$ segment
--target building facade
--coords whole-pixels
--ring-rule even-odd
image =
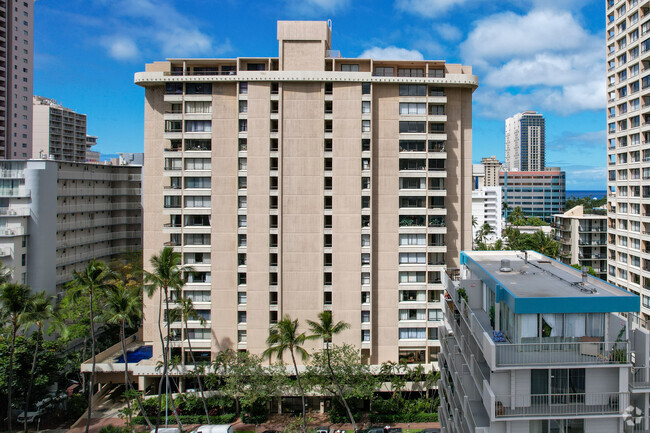
[[[502,207],[503,200],[501,187],[497,186],[495,187],[484,187],[480,189],[472,191],[472,215],[475,219],[476,223],[473,227],[473,234],[475,239],[477,233],[485,223],[489,224],[493,232],[486,240],[490,242],[500,238],[503,230]]]
[[[141,167],[125,167],[57,162],[49,160],[27,160],[23,161],[0,161],[0,263],[13,269],[13,277],[16,282],[25,283],[38,290],[45,290],[51,295],[60,294],[63,285],[72,279],[73,270],[82,270],[91,259],[109,260],[122,254],[141,250],[142,218],[141,195]]]
[[[299,320],[305,330],[305,319],[315,320],[319,311],[332,310],[336,321],[350,322],[351,328],[335,338],[337,343],[349,343],[361,348],[365,361],[374,364],[389,360],[416,363],[436,362],[439,345],[436,328],[441,319],[441,276],[447,264],[454,265],[461,249],[471,247],[471,96],[478,83],[470,67],[436,61],[397,61],[345,58],[331,48],[331,30],[326,22],[278,22],[279,58],[183,59],[149,64],[134,80],[145,88],[144,263],[167,244],[183,255],[183,263],[194,267],[197,275],[183,288],[208,324],[192,323],[192,348],[203,358],[228,348],[260,353],[265,350],[269,327],[286,315]],[[161,352],[156,329],[156,298],[145,304],[144,342],[153,345],[155,359]],[[179,336],[176,350],[187,353],[187,336]]]
[[[541,432],[604,433],[642,431],[648,428],[648,351],[648,332],[640,328],[634,315],[640,310],[638,296],[532,251],[474,252],[462,252],[460,269],[445,275],[446,298],[445,307],[445,325],[440,328],[442,351],[439,361],[441,370],[439,415],[442,432],[502,433],[511,432]]]
[[[606,215],[584,214],[583,206],[577,206],[562,214],[554,215],[554,226],[556,239],[560,244],[558,259],[562,262],[569,265],[575,264],[592,267],[600,279],[607,280],[607,219]]]
[[[526,215],[540,218],[549,223],[553,222],[553,215],[560,213],[564,210],[566,198],[566,173],[558,168],[549,168],[544,171],[522,171],[518,172],[508,171],[500,172],[500,184],[503,189],[503,201],[507,203],[510,210],[520,206]]]
[[[489,187],[499,187],[499,174],[502,170],[503,167],[501,162],[494,156],[482,158],[481,163],[484,168],[484,186]]]
[[[608,201],[608,281],[642,296],[642,314],[646,319],[650,318],[650,243],[645,233],[650,231],[650,208],[646,201],[650,195],[650,164],[650,130],[642,110],[650,101],[647,51],[649,47],[645,36],[650,28],[647,4],[630,1],[606,1],[607,61],[607,156],[608,175],[607,179]]]
[[[34,21],[34,0],[0,1],[0,60],[2,64],[0,71],[0,159],[23,159],[30,158],[32,154],[32,106],[31,102],[33,93],[33,43]]]
[[[509,171],[545,171],[545,120],[542,114],[534,111],[525,111],[507,119],[505,123],[505,150],[506,158],[505,169]]]
[[[61,161],[82,163],[87,161],[87,150],[96,143],[97,137],[87,135],[86,115],[78,113],[59,104],[55,100],[34,95],[33,100],[33,153],[32,158],[47,158]]]

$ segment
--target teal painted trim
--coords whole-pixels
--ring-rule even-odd
[[[516,305],[514,310],[515,314],[556,313],[601,313],[624,312],[640,312],[639,296],[626,296],[590,297],[586,296],[579,298],[562,297],[542,298],[516,298]]]

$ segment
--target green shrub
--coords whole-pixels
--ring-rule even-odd
[[[242,422],[248,424],[259,424],[263,423],[267,421],[269,416],[268,400],[263,399],[259,399],[242,407]]]
[[[349,417],[346,410],[344,405],[341,402],[339,398],[334,397],[331,401],[332,401],[331,408],[329,414],[330,421],[333,423],[349,423]],[[356,422],[360,422],[362,416],[362,412],[358,409],[358,405],[359,401],[351,398],[346,400],[352,412],[352,416],[353,416]]]
[[[87,396],[84,394],[72,394],[68,399],[66,405],[65,413],[67,419],[77,419],[82,416],[85,411],[87,407]]]
[[[413,423],[434,422],[438,421],[438,413],[415,413],[393,414],[372,413],[369,417],[371,423],[385,423],[389,424],[400,423]]]
[[[182,424],[207,424],[207,417],[204,415],[180,415],[179,418]],[[236,420],[236,414],[227,414],[210,416],[210,422],[213,424],[230,424]],[[143,416],[133,417],[134,424],[139,425],[145,425],[146,423]],[[176,419],[171,414],[169,417],[169,424],[176,424]],[[161,419],[161,424],[164,424],[164,415]]]

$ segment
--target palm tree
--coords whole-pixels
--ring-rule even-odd
[[[298,333],[298,319],[293,320],[287,314],[271,328],[269,335],[266,341],[268,348],[263,352],[263,356],[268,356],[270,358],[275,353],[280,359],[286,350],[290,352],[296,376],[297,384],[301,395],[302,409],[302,422],[301,427],[303,433],[307,432],[306,430],[305,392],[302,386],[300,375],[297,366],[295,355],[296,352],[301,355],[302,360],[308,359],[309,354],[302,346],[308,338],[304,333]]]
[[[0,302],[2,306],[0,317],[3,317],[9,324],[11,328],[10,355],[9,360],[9,372],[7,392],[8,396],[7,404],[8,410],[8,432],[12,433],[12,393],[13,383],[15,342],[18,331],[21,325],[21,320],[30,299],[30,288],[25,285],[13,283],[5,283],[0,288]]]
[[[335,325],[333,321],[332,311],[326,310],[318,314],[319,322],[307,320],[312,334],[309,338],[317,338],[322,339],[325,344],[325,349],[327,356],[328,368],[330,372],[331,379],[337,388],[339,396],[347,412],[353,427],[353,431],[356,431],[356,424],[354,418],[345,398],[343,392],[341,385],[337,379],[331,364],[330,344],[332,344],[333,336],[338,334],[343,331],[350,328],[350,324],[339,320]]]
[[[143,301],[140,287],[126,285],[121,281],[116,281],[114,286],[107,289],[104,294],[103,310],[102,315],[105,323],[116,324],[120,326],[120,336],[124,362],[124,374],[126,390],[128,394],[129,389],[136,391],[133,387],[128,374],[128,362],[126,346],[126,326],[133,327],[138,325],[142,314],[142,309]],[[140,396],[136,393],[135,397],[139,408],[150,430],[153,428],[141,403]],[[130,399],[127,395],[126,399],[129,417],[130,419],[131,409]]]
[[[553,239],[552,235],[545,235],[541,229],[532,235],[527,238],[526,247],[528,249],[534,250],[549,257],[554,258],[556,257],[559,251],[559,243]]]
[[[40,340],[43,335],[43,329],[45,322],[53,318],[54,310],[52,303],[52,298],[46,295],[45,290],[33,296],[29,301],[25,310],[19,321],[24,325],[26,329],[36,325],[36,338],[28,388],[24,404],[24,413],[28,412],[37,361]],[[25,417],[23,428],[25,433],[27,433],[27,417]]]
[[[95,343],[95,323],[94,310],[95,296],[99,296],[111,286],[115,279],[114,273],[104,262],[93,259],[87,265],[85,269],[73,272],[73,278],[70,284],[71,288],[70,291],[73,298],[78,301],[83,297],[88,296],[91,340],[92,364],[88,400],[87,419],[85,432],[88,433],[91,419],[93,390],[94,386],[96,362]]]
[[[512,211],[506,220],[512,223],[516,222],[516,221],[524,218],[526,214],[520,206],[516,206]]]
[[[205,398],[202,381],[200,375],[197,371],[197,367],[191,344],[191,340],[189,336],[188,320],[197,320],[202,326],[207,321],[201,316],[197,312],[194,308],[191,298],[183,297],[179,290],[176,302],[178,304],[177,311],[181,318],[182,323],[187,340],[189,350],[192,362],[194,366],[200,393],[207,419],[207,423],[210,424],[209,412]]]
[[[476,238],[476,242],[477,244],[486,242],[485,241],[486,237],[494,232],[493,228],[491,227],[489,223],[485,222],[480,228],[477,234]]]
[[[163,351],[163,372],[159,383],[158,402],[158,414],[156,422],[156,433],[158,433],[158,429],[160,424],[160,415],[162,407],[162,387],[165,382],[165,395],[169,390],[169,343],[171,340],[170,336],[169,297],[169,290],[175,290],[180,291],[185,283],[184,273],[192,270],[187,267],[181,267],[181,257],[180,253],[174,251],[172,247],[164,247],[161,251],[159,255],[152,256],[150,260],[152,271],[144,271],[145,288],[149,297],[151,297],[157,292],[159,292],[158,327],[160,339]],[[167,332],[166,338],[167,344],[165,344],[165,339],[162,328],[162,316],[163,312],[162,303],[163,297],[165,301],[166,322]],[[171,402],[173,412],[179,427],[182,431],[182,425],[176,412],[174,403],[172,397]]]

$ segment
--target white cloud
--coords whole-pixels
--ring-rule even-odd
[[[375,47],[365,50],[358,58],[371,58],[377,60],[423,60],[423,56],[418,50],[410,50],[393,46],[383,48],[379,47]]]
[[[502,118],[526,109],[533,109],[567,115],[587,110],[604,109],[606,98],[603,41],[601,37],[590,33],[582,27],[568,11],[546,9],[534,10],[523,16],[510,12],[493,15],[478,21],[466,40],[461,45],[461,51],[464,62],[476,67],[481,77],[481,87],[475,94],[477,112],[488,117]]]
[[[435,24],[434,29],[439,33],[442,38],[448,41],[454,41],[458,40],[462,37],[462,33],[459,28],[447,23],[443,23],[439,24]]]
[[[288,10],[299,15],[309,15],[311,16],[326,13],[334,14],[334,13],[346,8],[351,4],[350,0],[286,0]]]
[[[110,56],[118,60],[132,60],[138,58],[140,54],[139,50],[135,42],[130,38],[122,36],[111,36],[103,38],[102,43],[107,49]]]
[[[211,36],[200,29],[201,25],[195,17],[187,16],[182,13],[168,0],[97,0],[106,7],[106,20],[105,27],[111,27],[113,31],[119,32],[120,37],[104,36],[99,39],[101,45],[105,47],[111,57],[121,60],[136,60],[142,54],[138,47],[149,47],[149,51],[154,50],[154,55],[168,57],[181,56],[214,55],[229,49],[229,42],[225,41],[219,44],[214,41]]]
[[[468,2],[468,0],[396,0],[396,6],[397,8],[410,13],[427,17],[435,17],[447,11],[451,8],[457,6],[462,5]]]

